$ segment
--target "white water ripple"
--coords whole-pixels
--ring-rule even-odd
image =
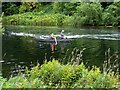
[[[113,40],[120,40],[120,34],[83,34],[85,35],[81,34],[83,35],[66,35],[65,38],[72,39],[81,38],[85,38],[96,39],[100,39]],[[28,36],[33,37],[37,39],[41,39],[48,38],[51,36],[49,35],[43,35],[37,34],[23,33],[19,33],[11,32],[10,35],[21,36]],[[58,34],[54,36],[59,37],[61,36]]]

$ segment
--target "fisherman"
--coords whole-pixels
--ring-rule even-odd
[[[62,30],[60,34],[60,36],[61,34],[60,39],[64,39],[64,30]]]

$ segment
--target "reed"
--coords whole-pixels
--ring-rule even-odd
[[[75,47],[70,54],[69,51],[71,50],[67,49],[65,56],[64,55],[63,59],[59,60],[62,61],[60,62],[64,64],[65,61],[68,61],[65,63],[73,65],[78,65],[82,62],[83,58],[82,60],[83,53],[86,48],[84,48],[81,50]]]
[[[103,72],[107,72],[108,73],[114,71],[113,70],[118,73],[119,71],[119,62],[118,62],[120,59],[117,51],[113,54],[111,54],[110,49],[110,47],[105,53],[105,60],[103,64]],[[113,71],[111,71],[111,70],[112,70]]]

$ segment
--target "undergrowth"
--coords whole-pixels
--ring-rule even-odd
[[[78,50],[79,52],[79,54],[76,50],[78,49],[73,49],[78,53],[76,55],[73,51],[72,54],[74,55],[67,64],[64,64],[54,59],[51,61],[45,61],[45,63],[41,65],[39,64],[36,66],[31,69],[33,70],[29,70],[26,66],[26,69],[24,73],[19,72],[18,76],[10,77],[8,80],[4,78],[0,75],[0,88],[118,88],[119,86],[119,71],[114,72],[112,67],[110,64],[111,58],[113,57],[117,57],[113,59],[116,59],[114,63],[112,65],[117,67],[117,63],[116,62],[118,58],[117,54],[109,55],[110,50],[108,49],[109,50],[105,53],[109,56],[110,55],[110,56],[106,61],[103,66],[103,70],[102,70],[98,67],[94,66],[90,69],[87,68],[83,62],[81,58],[82,56],[82,52],[86,49],[84,49],[80,51]]]

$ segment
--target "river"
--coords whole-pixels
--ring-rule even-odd
[[[120,56],[120,29],[118,28],[107,28],[101,27],[103,28],[93,27],[77,28],[63,27],[65,28],[57,27],[41,27],[35,26],[37,27],[29,26],[5,26],[5,30],[6,30],[3,36],[2,37],[2,60],[3,58],[2,67],[2,73],[4,77],[8,77],[12,74],[17,74],[18,68],[21,68],[21,72],[23,69],[23,73],[26,66],[28,67],[32,67],[36,65],[37,65],[37,63],[43,64],[46,59],[48,61],[53,59],[54,58],[64,63],[66,63],[70,60],[68,59],[72,59],[73,54],[77,54],[81,53],[82,56],[79,57],[81,61],[85,63],[87,66],[91,66],[95,65],[101,67],[102,67],[103,63],[108,59],[109,55],[112,56],[115,52],[116,54],[116,55]],[[64,42],[56,44],[53,52],[51,49],[52,44],[48,42],[40,42],[40,40],[38,38],[42,36],[47,37],[49,37],[50,34],[53,33],[57,36],[59,36],[60,32],[63,28],[65,32],[64,32],[67,37],[73,39],[69,42]],[[111,61],[114,62],[115,58],[114,56],[112,59],[111,57]],[[83,51],[82,50],[84,49],[83,53],[79,51]],[[72,51],[76,52],[77,53],[72,53]],[[78,51],[78,52],[76,51],[77,49]],[[104,53],[106,52],[107,54]]]

